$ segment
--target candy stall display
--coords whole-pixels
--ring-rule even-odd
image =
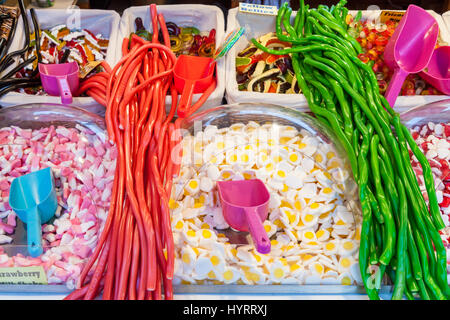
[[[431,21],[417,27],[439,36],[402,40],[403,58],[421,45],[430,49],[420,51],[420,55],[449,44],[450,36],[443,17],[414,5],[406,11],[350,11],[345,0],[315,8],[301,0],[297,12],[286,2],[266,15],[239,7],[228,11],[226,37],[223,11],[217,6],[192,4],[138,6],[126,8],[121,16],[115,11],[82,9],[25,10],[23,0],[19,0],[20,18],[13,18],[2,30],[11,28],[12,40],[0,36],[0,294],[14,284],[18,291],[27,291],[20,279],[7,284],[1,273],[16,270],[39,273],[39,292],[66,290],[65,300],[172,300],[177,293],[204,293],[303,294],[363,294],[366,299],[448,300],[450,294],[450,99],[414,73],[407,76],[396,102],[384,96],[398,78],[387,66],[391,45],[401,29],[401,16],[415,10]],[[59,66],[69,61],[80,69],[72,105],[61,104],[62,96],[51,96],[38,63]],[[430,58],[422,74],[448,68],[448,60]],[[22,182],[43,170],[50,173],[36,190]],[[50,218],[43,214],[45,198],[48,188],[56,208]],[[216,49],[231,48],[223,59],[217,59]],[[248,183],[258,185],[257,191],[237,188]],[[31,237],[41,243],[33,254]],[[0,22],[10,18],[0,9]],[[240,198],[254,198],[251,205]]]
[[[243,284],[250,285],[273,284],[324,284],[349,285],[361,283],[358,264],[358,253],[361,217],[354,196],[354,183],[346,159],[342,157],[342,148],[330,134],[311,117],[290,110],[269,105],[253,105],[239,104],[218,107],[194,116],[180,124],[190,132],[184,136],[180,146],[183,151],[180,175],[175,179],[170,202],[172,226],[175,246],[175,284]],[[265,183],[270,192],[269,217],[263,224],[271,243],[271,251],[267,254],[258,254],[252,241],[235,243],[225,230],[231,230],[224,218],[218,198],[216,182],[221,181],[259,179]]]
[[[224,39],[225,28],[225,24],[223,12],[217,6],[194,4],[179,4],[175,5],[157,5],[158,13],[163,14],[166,23],[170,38],[171,48],[178,57],[181,54],[210,57],[213,52],[213,46],[217,49]],[[120,43],[125,38],[129,38],[134,32],[147,40],[152,32],[152,24],[151,17],[148,6],[133,6],[124,10],[121,18],[118,38]],[[225,59],[217,60],[215,75],[217,82],[216,88],[199,110],[203,110],[221,105],[225,90]],[[172,97],[168,94],[165,99],[166,111],[169,112],[172,102]],[[192,103],[197,102],[200,98],[201,94],[195,93],[192,98]],[[120,45],[117,49],[118,58],[122,57],[122,50]],[[181,92],[178,93],[178,100],[181,96]],[[158,33],[160,40],[162,40],[160,33]]]
[[[106,139],[104,119],[77,108],[40,104],[13,106],[0,111],[0,159],[1,163],[0,182],[1,187],[0,216],[0,268],[25,267],[22,271],[26,271],[28,267],[43,267],[48,285],[62,285],[69,289],[73,289],[87,261],[96,247],[99,235],[105,223],[109,206],[115,170],[116,149]],[[8,200],[11,183],[15,178],[47,167],[51,168],[55,181],[55,187],[58,204],[54,219],[42,225],[43,254],[37,257],[31,257],[26,250],[26,240],[23,236],[24,226],[10,206]]]

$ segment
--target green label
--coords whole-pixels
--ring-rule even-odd
[[[48,284],[46,274],[42,266],[31,266],[29,267],[18,267],[0,268],[0,284]]]

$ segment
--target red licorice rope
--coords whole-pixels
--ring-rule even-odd
[[[173,177],[179,173],[179,163],[174,161],[172,154],[181,140],[181,136],[178,132],[181,119],[173,120],[177,107],[178,93],[173,84],[173,68],[177,59],[170,49],[170,40],[163,15],[157,14],[156,5],[151,4],[150,11],[153,30],[158,30],[158,25],[163,34],[164,44],[158,42],[158,32],[154,31],[152,41],[146,41],[134,34],[131,39],[124,39],[122,46],[123,57],[113,69],[106,63],[102,63],[104,71],[85,80],[79,89],[79,93],[86,93],[98,102],[106,107],[105,117],[109,138],[117,147],[118,155],[110,207],[105,225],[99,239],[97,247],[82,271],[76,289],[64,299],[85,300],[94,299],[101,294],[104,299],[128,299],[133,300],[173,298],[172,282],[174,271],[174,245],[170,220],[169,201]],[[216,87],[215,79],[198,101],[190,108],[190,114],[194,113],[206,100]],[[171,94],[172,104],[168,115],[165,109],[165,99],[167,94]]]

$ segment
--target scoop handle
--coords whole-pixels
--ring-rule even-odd
[[[195,85],[195,81],[187,80],[186,79],[185,83],[177,109],[177,113],[180,118],[184,118],[188,116],[188,109],[190,108]]]
[[[270,252],[271,246],[270,241],[264,227],[256,207],[255,208],[251,207],[252,208],[244,208],[245,213],[251,236],[258,252],[262,254],[266,254]]]
[[[37,206],[32,211],[28,212],[27,217],[27,240],[28,250],[29,254],[33,257],[38,257],[43,253],[42,240],[42,231],[41,222]]]
[[[71,104],[73,100],[71,90],[69,84],[67,80],[67,77],[63,76],[65,77],[58,77],[57,80],[60,94],[61,98],[61,102],[64,104]]]
[[[394,107],[397,98],[401,90],[403,84],[405,80],[409,73],[399,68],[398,68],[394,70],[394,73],[390,81],[386,91],[385,93],[385,97],[391,107]]]

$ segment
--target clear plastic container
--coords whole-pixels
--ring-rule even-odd
[[[0,110],[0,183],[1,187],[0,208],[0,227],[3,239],[0,245],[0,292],[7,283],[2,275],[21,267],[21,273],[26,272],[27,268],[33,268],[40,272],[39,280],[31,279],[34,283],[64,285],[70,288],[75,284],[80,272],[95,248],[98,236],[103,227],[108,212],[110,196],[114,177],[116,152],[107,139],[104,120],[100,117],[79,108],[52,104],[26,104]],[[35,259],[29,255],[27,247],[26,225],[19,219],[9,207],[9,187],[14,178],[46,167],[51,167],[55,183],[55,187],[58,200],[58,208],[53,218],[43,226],[42,232],[44,253]]]
[[[450,99],[443,100],[418,106],[402,113],[400,116],[402,121],[407,127],[412,128],[416,126],[420,126],[428,123],[429,122],[440,123],[444,122],[446,123],[450,122]]]
[[[333,133],[310,115],[288,108],[266,104],[254,104],[247,103],[222,106],[196,114],[182,121],[183,139],[181,146],[183,153],[180,175],[174,179],[171,204],[176,256],[174,283],[178,292],[228,292],[241,291],[241,287],[252,288],[249,292],[271,292],[276,289],[282,292],[302,291],[305,286],[328,285],[322,289],[314,287],[313,291],[326,293],[332,286],[338,293],[347,283],[354,290],[360,282],[358,262],[359,232],[361,217],[357,188],[344,150]],[[215,184],[217,180],[258,178],[263,180],[271,193],[271,207],[268,218],[264,223],[272,244],[271,253],[263,255],[257,253],[248,234],[231,230],[223,218]],[[354,246],[348,252],[342,246],[348,239]],[[317,219],[312,224],[305,216],[317,214]],[[336,204],[328,207],[326,212],[314,211],[317,207],[323,210],[330,203]],[[345,224],[346,231],[339,235],[339,226]],[[290,176],[300,179],[301,183],[286,178]],[[325,246],[329,242],[332,249],[325,252]],[[332,192],[334,197],[326,198],[326,192]],[[327,183],[322,180],[322,174],[328,178]],[[265,163],[264,152],[270,160]],[[282,289],[272,284],[283,284]],[[322,237],[327,231],[329,239]],[[285,174],[278,175],[280,170],[284,170]]]

